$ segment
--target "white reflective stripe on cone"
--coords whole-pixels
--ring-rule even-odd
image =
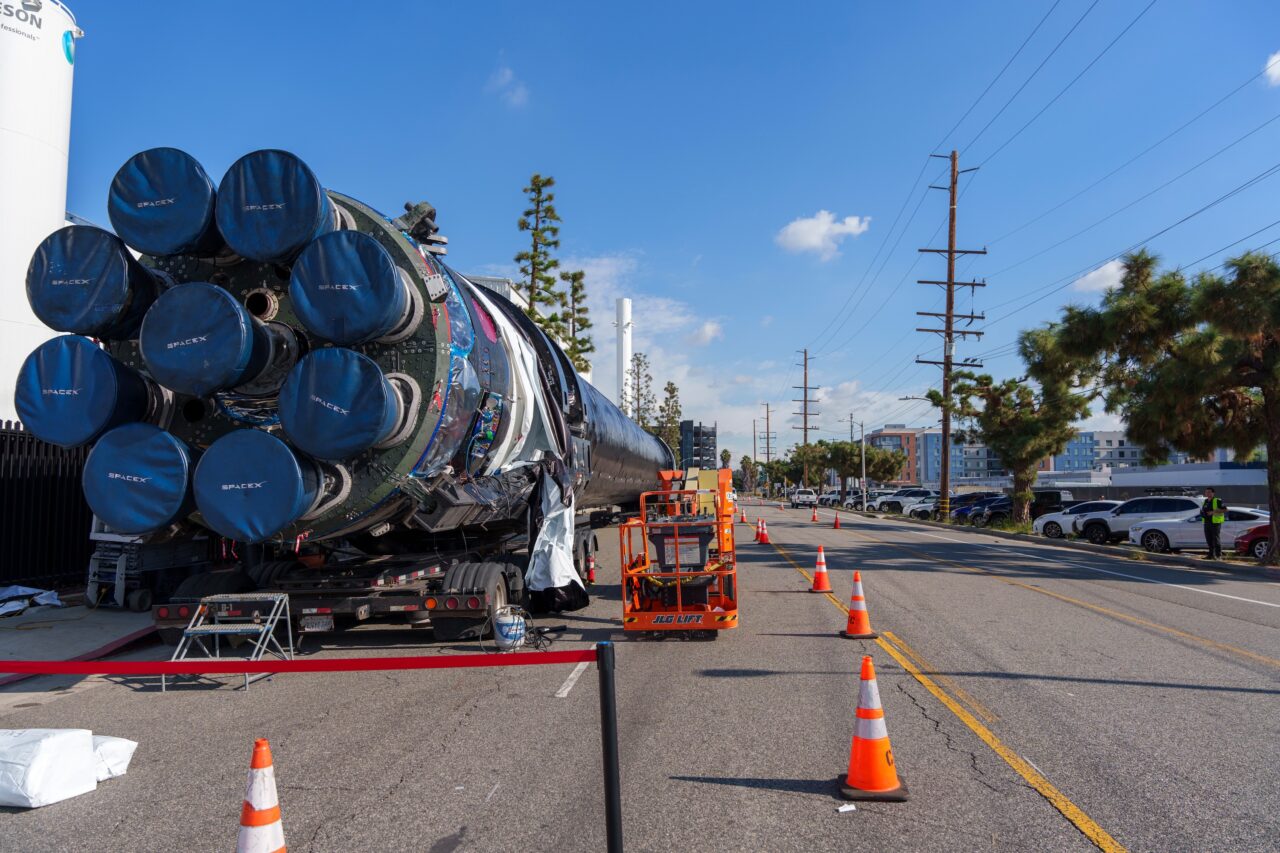
[[[278,800],[273,767],[269,766],[265,768],[250,770],[250,774],[245,799],[253,809],[258,810],[275,807],[279,804]]]
[[[867,681],[865,680],[861,682],[859,697],[857,707],[865,709],[881,709],[881,702],[877,682],[874,680]]]
[[[887,729],[883,717],[871,719],[858,717],[856,722],[855,733],[855,737],[865,740],[878,740],[887,738]]]
[[[241,827],[237,845],[237,853],[274,853],[285,849],[285,841],[282,823],[278,821],[272,824],[261,827]]]
[[[857,611],[868,611],[864,600],[851,600],[849,607],[850,610]]]

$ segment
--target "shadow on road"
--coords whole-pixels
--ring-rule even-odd
[[[770,778],[735,777],[685,776],[669,776],[670,780],[702,783],[754,789],[772,790],[788,793],[825,794],[838,799],[836,786],[830,778],[821,780]]]

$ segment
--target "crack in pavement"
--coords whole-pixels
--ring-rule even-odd
[[[923,704],[899,681],[896,685],[899,691],[905,695],[921,713],[925,720],[933,723],[935,731],[943,736],[945,740],[944,746],[947,750],[968,756],[975,780],[995,793],[1002,793],[1000,789],[987,781],[985,773],[978,764],[975,751],[964,749],[956,745],[952,734],[943,728],[942,720],[931,716]]]

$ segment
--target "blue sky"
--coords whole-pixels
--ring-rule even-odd
[[[562,264],[586,270],[599,347],[594,380],[608,394],[613,390],[613,297],[634,298],[637,348],[650,353],[657,386],[671,378],[680,386],[686,416],[721,425],[721,446],[750,453],[751,420],[774,404],[780,446],[794,442],[795,350],[811,346],[821,435],[848,434],[838,418],[932,424],[928,405],[897,400],[924,392],[939,374],[912,361],[939,353],[937,339],[915,332],[917,310],[936,310],[939,293],[913,280],[944,277],[944,262],[916,248],[945,245],[946,194],[924,189],[945,167],[926,156],[959,147],[962,167],[983,165],[961,185],[959,245],[991,251],[959,269],[990,284],[958,305],[987,313],[986,339],[961,345],[960,355],[995,354],[985,362],[995,375],[1017,375],[1020,363],[1007,349],[1019,329],[1051,319],[1066,302],[1095,300],[1116,270],[1104,262],[1280,162],[1280,107],[1280,74],[1257,76],[1280,49],[1280,6],[1265,0],[1156,0],[1037,0],[1033,2],[761,4],[475,4],[291,2],[130,2],[83,0],[70,3],[86,36],[77,46],[68,207],[104,224],[106,190],[116,168],[137,149],[169,144],[193,152],[216,180],[235,158],[254,148],[281,147],[303,155],[327,185],[395,214],[406,199],[436,204],[454,265],[465,272],[510,273],[524,237],[514,227],[530,172],[555,175],[562,217]],[[1155,239],[1149,245],[1172,265],[1215,266],[1218,249],[1279,219],[1276,177],[1268,177]],[[1032,221],[1167,135],[1243,83],[1231,98],[1073,201]],[[1040,28],[954,133],[948,133],[1039,23]],[[1135,201],[1259,127],[1252,135],[1142,201]],[[1280,223],[1237,247],[1257,246],[1280,237]],[[1119,35],[1119,40],[1059,97],[1059,93]]]

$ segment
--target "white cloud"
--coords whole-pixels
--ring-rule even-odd
[[[1122,260],[1116,259],[1109,262],[1074,281],[1072,287],[1075,291],[1088,293],[1101,292],[1113,289],[1119,286],[1123,277],[1125,270]]]
[[[714,320],[708,320],[701,325],[693,334],[692,339],[695,344],[702,346],[709,344],[713,341],[723,336],[723,330],[721,324]]]
[[[526,85],[516,77],[514,72],[509,66],[502,64],[494,71],[485,87],[485,91],[496,95],[509,107],[516,109],[524,107],[528,103],[529,91]]]
[[[869,229],[870,217],[849,216],[837,221],[835,214],[826,210],[819,210],[814,216],[797,218],[782,228],[775,237],[775,242],[789,252],[816,252],[824,262],[839,256],[839,243],[847,237],[857,237]]]
[[[767,328],[773,323],[774,317],[766,314],[761,316],[759,323],[762,328]]]
[[[1264,67],[1268,85],[1273,87],[1280,86],[1280,50],[1269,56]]]

